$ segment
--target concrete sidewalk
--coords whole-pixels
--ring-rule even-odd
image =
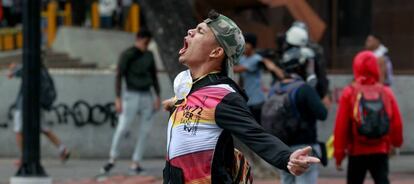
[[[75,184],[112,183],[132,184],[135,183],[141,184],[152,183],[157,184],[161,183],[162,169],[164,165],[164,160],[160,159],[153,159],[145,161],[142,164],[146,171],[145,176],[127,176],[129,161],[125,160],[118,161],[110,177],[97,177],[100,167],[105,164],[106,160],[102,159],[75,159],[69,160],[66,164],[62,165],[59,160],[49,159],[43,159],[43,165],[48,174],[53,178],[54,183],[59,184],[68,184],[77,183]],[[390,179],[393,184],[410,184],[414,183],[414,155],[404,155],[392,158],[391,157],[390,164],[391,174]],[[323,184],[334,184],[345,183],[345,172],[339,172],[334,168],[333,161],[331,161],[329,166],[321,169],[320,179],[318,183]],[[10,177],[14,175],[17,169],[17,168],[14,164],[15,159],[0,159],[0,184],[4,184],[8,183]],[[255,183],[262,184],[273,184],[278,183],[276,178],[259,179],[255,177]],[[374,183],[370,180],[366,184]]]

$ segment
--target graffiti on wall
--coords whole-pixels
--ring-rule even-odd
[[[116,127],[117,121],[117,114],[115,110],[115,106],[113,102],[108,103],[104,104],[94,104],[92,105],[87,102],[83,100],[79,100],[70,105],[64,103],[60,103],[53,106],[52,109],[43,111],[41,115],[45,117],[44,119],[48,124],[52,126],[57,125],[68,124],[73,123],[77,127],[83,127],[88,125],[97,126],[102,126],[108,123],[112,128]],[[13,115],[16,107],[13,103],[9,108],[7,115],[7,122],[0,122],[0,128],[6,128],[10,127],[13,120]]]

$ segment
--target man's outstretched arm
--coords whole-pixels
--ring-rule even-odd
[[[268,133],[257,123],[248,109],[245,101],[238,93],[229,93],[217,107],[215,116],[217,125],[224,129],[229,131],[241,141],[266,161],[276,167],[287,171],[295,175],[299,175],[306,171],[310,164],[319,163],[319,159],[309,156],[311,149],[307,148],[298,150],[292,153],[287,145],[283,143],[280,139]]]

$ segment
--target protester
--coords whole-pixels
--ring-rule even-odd
[[[279,82],[275,83],[270,92],[269,97],[263,107],[262,126],[271,133],[279,138],[293,150],[295,150],[310,146],[314,149],[314,156],[322,158],[322,149],[317,139],[317,120],[325,120],[327,117],[327,110],[320,98],[317,92],[314,88],[304,81],[307,75],[307,63],[303,62],[308,58],[302,58],[303,54],[299,53],[293,53],[289,59],[281,60],[280,65],[285,72],[285,78]],[[316,184],[318,179],[319,169],[319,165],[313,165],[302,176],[295,176],[285,171],[281,170],[281,184]],[[301,52],[301,50],[296,51]]]
[[[147,50],[152,34],[145,30],[141,30],[136,37],[135,45],[127,49],[121,54],[117,69],[115,89],[116,95],[115,105],[117,113],[120,113],[117,127],[113,137],[110,153],[110,158],[107,164],[104,165],[101,170],[102,173],[108,173],[114,166],[115,162],[119,155],[121,139],[127,131],[137,112],[141,115],[140,127],[137,131],[138,138],[133,155],[132,160],[133,162],[130,167],[131,174],[140,174],[143,170],[140,164],[142,160],[146,142],[146,138],[151,129],[153,116],[155,111],[159,110],[160,106],[160,90],[153,53]],[[122,79],[125,79],[126,89],[122,94]],[[156,95],[155,100],[151,93],[151,87],[154,87]]]
[[[355,56],[353,65],[354,75],[354,82],[344,88],[338,108],[334,133],[334,154],[336,161],[336,166],[338,170],[342,170],[341,164],[344,158],[348,155],[347,184],[363,184],[367,170],[369,171],[376,184],[386,184],[390,183],[388,177],[389,170],[388,155],[394,147],[400,147],[403,141],[402,128],[402,121],[397,102],[392,91],[389,87],[382,85],[379,81],[380,77],[380,73],[376,57],[371,51],[362,51]]]
[[[43,111],[50,110],[53,103],[56,98],[56,92],[53,81],[46,67],[42,63],[41,68],[41,78],[40,76],[41,84],[40,102],[41,112],[41,130],[43,134],[47,136],[47,137],[54,145],[58,149],[60,158],[62,162],[66,162],[70,156],[70,152],[68,148],[64,145],[53,131],[48,127],[47,127],[43,121]],[[14,124],[14,130],[16,134],[16,141],[21,153],[23,149],[23,136],[22,132],[23,124],[23,113],[22,115],[23,104],[22,87],[20,87],[19,93],[15,103],[16,108],[14,112],[13,118]],[[9,66],[8,77],[10,79],[15,77],[22,78],[22,65],[17,65],[13,63]],[[16,165],[20,165],[21,161],[20,160],[16,162]]]
[[[260,118],[262,109],[265,99],[265,95],[263,91],[261,86],[262,82],[261,71],[263,67],[260,66],[265,66],[276,75],[282,78],[283,73],[271,60],[267,59],[256,53],[255,48],[256,50],[257,39],[256,35],[252,34],[245,34],[245,50],[243,56],[241,56],[240,61],[238,65],[234,66],[234,72],[240,74],[242,81],[242,86],[246,92],[248,98],[247,105],[252,113],[256,121],[260,124],[261,122]]]
[[[313,163],[318,163],[319,159],[307,155],[312,151],[310,147],[298,150],[292,153],[286,145],[277,138],[265,132],[263,128],[255,121],[246,104],[246,96],[229,77],[233,71],[233,65],[239,61],[244,49],[244,40],[241,31],[233,21],[224,16],[212,11],[204,22],[198,24],[196,28],[188,30],[188,34],[184,39],[184,46],[179,52],[179,61],[190,69],[179,74],[174,82],[174,90],[176,97],[165,101],[163,106],[171,111],[168,127],[168,132],[166,166],[164,170],[164,183],[245,183],[252,182],[252,174],[246,160],[239,152],[234,150],[232,134],[240,140],[265,160],[278,168],[283,169],[295,175],[299,175],[305,172]]]
[[[380,82],[384,84],[385,85],[390,86],[392,85],[393,75],[393,68],[391,60],[389,56],[388,55],[388,48],[383,45],[379,36],[372,34],[370,34],[367,38],[365,42],[365,49],[372,51],[377,58],[378,58],[377,61],[380,68]]]

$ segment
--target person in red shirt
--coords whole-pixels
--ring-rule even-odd
[[[347,184],[362,184],[365,178],[366,172],[369,171],[376,184],[389,184],[388,175],[388,155],[394,147],[399,147],[403,144],[402,125],[402,120],[396,99],[391,89],[379,83],[380,72],[375,55],[370,51],[362,51],[355,56],[353,64],[354,79],[353,83],[345,87],[341,96],[338,109],[334,134],[334,156],[336,160],[336,165],[338,170],[342,170],[341,164],[345,157],[348,156],[348,161]],[[363,88],[369,93],[374,91],[376,86],[381,92],[381,98],[385,107],[383,108],[386,113],[388,125],[388,130],[385,135],[375,138],[369,138],[365,135],[362,135],[361,130],[357,128],[361,125],[361,120],[354,114],[359,111],[358,106],[361,103],[355,104],[358,102],[358,88]],[[364,95],[367,93],[361,93]]]

